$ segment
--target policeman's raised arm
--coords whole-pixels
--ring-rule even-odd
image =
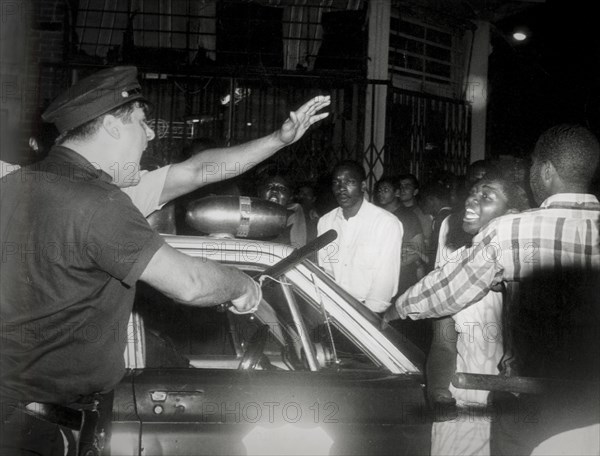
[[[329,113],[318,112],[330,104],[330,96],[317,96],[308,101],[295,111],[290,112],[289,118],[282,125],[280,129],[267,136],[238,145],[227,147],[207,149],[180,163],[171,165],[169,169],[160,199],[160,204],[164,204],[173,199],[209,184],[234,177],[247,171],[259,163],[270,157],[282,148],[292,144],[300,139],[311,125],[327,117]]]

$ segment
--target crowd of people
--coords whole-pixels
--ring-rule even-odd
[[[598,380],[598,350],[588,348],[598,333],[598,301],[593,276],[600,283],[598,240],[599,207],[596,197],[589,192],[598,162],[598,141],[590,131],[578,125],[561,125],[544,132],[535,148],[530,177],[521,161],[478,161],[471,164],[463,177],[441,172],[423,186],[413,174],[386,175],[379,179],[369,197],[364,166],[359,162],[345,159],[334,166],[329,177],[330,187],[324,194],[314,182],[293,182],[289,174],[272,169],[259,179],[255,195],[286,207],[289,215],[286,230],[273,240],[299,247],[332,228],[339,234],[333,248],[321,250],[314,260],[345,289],[426,353],[427,398],[435,417],[432,432],[432,455],[531,454],[545,439],[565,429],[591,423],[597,408],[583,406],[590,393],[587,387],[577,393],[558,390],[578,412],[577,419],[567,419],[547,394],[531,396],[453,386],[452,377],[457,372],[508,377],[524,375],[552,379],[587,378],[593,386]],[[534,423],[524,424],[514,416],[525,408],[535,414]],[[503,222],[501,233],[493,230],[496,218]],[[495,406],[497,419],[490,419]],[[540,340],[549,346],[540,350]],[[537,413],[547,424],[541,426]],[[556,214],[544,210],[556,207]]]
[[[370,196],[363,163],[343,159],[332,168],[327,192],[314,182],[294,182],[291,174],[270,165],[256,171],[251,196],[285,207],[287,215],[285,230],[271,241],[300,247],[332,228],[339,234],[332,248],[320,250],[312,259],[365,307],[381,316],[383,329],[390,324],[427,353],[426,395],[434,415],[431,455],[486,455],[531,454],[551,436],[596,425],[599,415],[600,337],[600,202],[590,190],[597,169],[600,152],[599,140],[584,126],[563,124],[542,133],[532,154],[532,165],[528,174],[485,159],[471,164],[464,177],[443,173],[422,185],[414,174],[383,175]],[[106,69],[82,80],[54,101],[42,116],[56,127],[59,135],[47,158],[23,168],[9,167],[1,182],[2,244],[28,247],[50,244],[73,246],[69,255],[60,255],[51,262],[39,262],[39,256],[3,251],[1,316],[3,324],[24,327],[35,325],[45,330],[94,324],[126,326],[138,280],[149,284],[175,300],[188,305],[208,306],[230,301],[233,313],[253,312],[260,303],[261,287],[237,269],[189,257],[169,247],[158,233],[199,234],[185,224],[186,205],[207,194],[240,195],[249,192],[227,173],[205,173],[204,163],[220,163],[226,169],[249,169],[301,138],[310,126],[327,116],[328,96],[316,96],[300,107],[273,134],[233,147],[219,147],[209,142],[194,142],[182,162],[141,172],[131,170],[155,135],[145,122],[146,105],[134,66]],[[65,454],[65,445],[74,444],[63,426],[27,410],[26,404],[47,404],[83,410],[98,401],[121,379],[124,339],[108,338],[94,347],[77,338],[78,331],[54,332],[54,340],[23,339],[19,331],[3,334],[0,391],[4,447],[46,454]],[[527,376],[542,379],[541,393],[534,395],[456,387],[451,381],[457,371],[499,377]]]

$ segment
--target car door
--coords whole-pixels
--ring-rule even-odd
[[[255,315],[235,315],[221,308],[197,308],[178,306],[148,286],[138,293],[136,309],[144,322],[146,368],[132,370],[116,391],[111,449],[115,454],[171,455],[261,454],[429,454],[431,422],[426,410],[421,377],[418,372],[392,373],[372,348],[365,347],[341,317],[333,318],[305,287],[284,277],[278,280],[267,278],[263,288],[264,301]]]

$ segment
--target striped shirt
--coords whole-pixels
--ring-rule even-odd
[[[551,270],[554,275],[562,269],[575,269],[600,274],[600,241],[599,236],[600,204],[595,196],[588,194],[565,194],[553,195],[542,203],[541,208],[501,217],[493,220],[473,239],[473,245],[467,249],[463,248],[455,252],[454,261],[451,257],[444,266],[433,271],[399,297],[383,317],[385,321],[407,317],[418,319],[451,315],[480,300],[490,291],[491,287],[502,281],[517,281],[546,274]]]

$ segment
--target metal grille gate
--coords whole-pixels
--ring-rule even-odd
[[[388,98],[387,132],[385,160],[385,171],[393,174],[410,172],[425,182],[437,171],[447,171],[459,175],[464,175],[470,159],[471,105],[464,101],[434,96],[393,88]]]

